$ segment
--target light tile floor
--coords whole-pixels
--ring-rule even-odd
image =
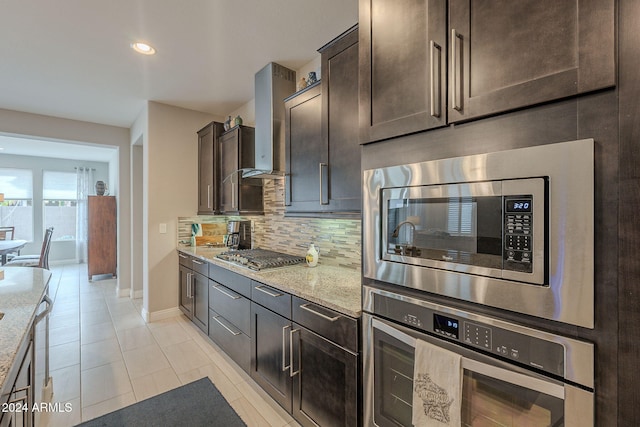
[[[50,292],[54,304],[50,320],[50,374],[53,379],[54,401],[60,409],[69,402],[71,411],[55,411],[41,414],[41,424],[48,427],[68,427],[140,401],[198,379],[208,376],[248,426],[299,426],[296,422],[281,408],[243,371],[183,315],[147,324],[141,316],[142,301],[116,296],[116,283],[115,279],[88,281],[86,264],[53,265]]]

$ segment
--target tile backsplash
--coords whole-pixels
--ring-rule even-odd
[[[191,238],[191,224],[196,223],[213,225],[202,228],[208,230],[208,234],[212,234],[219,230],[224,233],[226,222],[233,219],[251,220],[253,229],[252,238],[254,247],[269,249],[285,253],[304,256],[310,243],[314,243],[320,250],[319,262],[323,264],[346,267],[359,270],[361,263],[361,220],[341,219],[300,218],[285,217],[284,196],[284,180],[265,180],[263,187],[265,214],[258,216],[206,216],[184,217],[178,218],[178,238],[179,244],[184,244]]]

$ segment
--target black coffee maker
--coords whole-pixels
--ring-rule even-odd
[[[229,221],[227,225],[227,231],[228,237],[225,245],[231,249],[251,249],[251,221]]]

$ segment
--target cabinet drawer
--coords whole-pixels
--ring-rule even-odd
[[[347,316],[330,309],[297,297],[293,297],[292,308],[292,320],[301,325],[351,351],[357,353],[359,348],[358,329],[358,320]]]
[[[192,257],[181,252],[178,252],[179,262],[179,264],[188,268],[192,268],[191,261]]]
[[[228,320],[245,334],[250,336],[250,300],[246,298],[234,291],[214,281],[209,280],[209,307]]]
[[[288,319],[291,319],[291,295],[287,293],[255,281],[251,281],[252,288],[251,289],[251,300]]]
[[[249,337],[243,333],[226,319],[213,310],[209,310],[209,337],[221,347],[226,352],[228,356],[244,370],[248,373],[250,372],[251,354],[251,341]]]
[[[219,266],[211,264],[209,270],[209,278],[242,295],[248,298],[251,298],[251,280],[248,278]]]
[[[209,273],[209,263],[203,260],[191,257],[191,266],[190,268],[199,273],[203,275],[208,277]]]

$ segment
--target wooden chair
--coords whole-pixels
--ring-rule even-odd
[[[0,227],[0,240],[14,240],[15,231],[15,227],[13,226],[2,226],[4,227]]]
[[[46,230],[41,250],[40,255],[20,255],[13,258],[12,260],[5,264],[5,267],[9,266],[35,267],[49,269],[49,265],[48,261],[51,239],[54,228],[51,227]]]

